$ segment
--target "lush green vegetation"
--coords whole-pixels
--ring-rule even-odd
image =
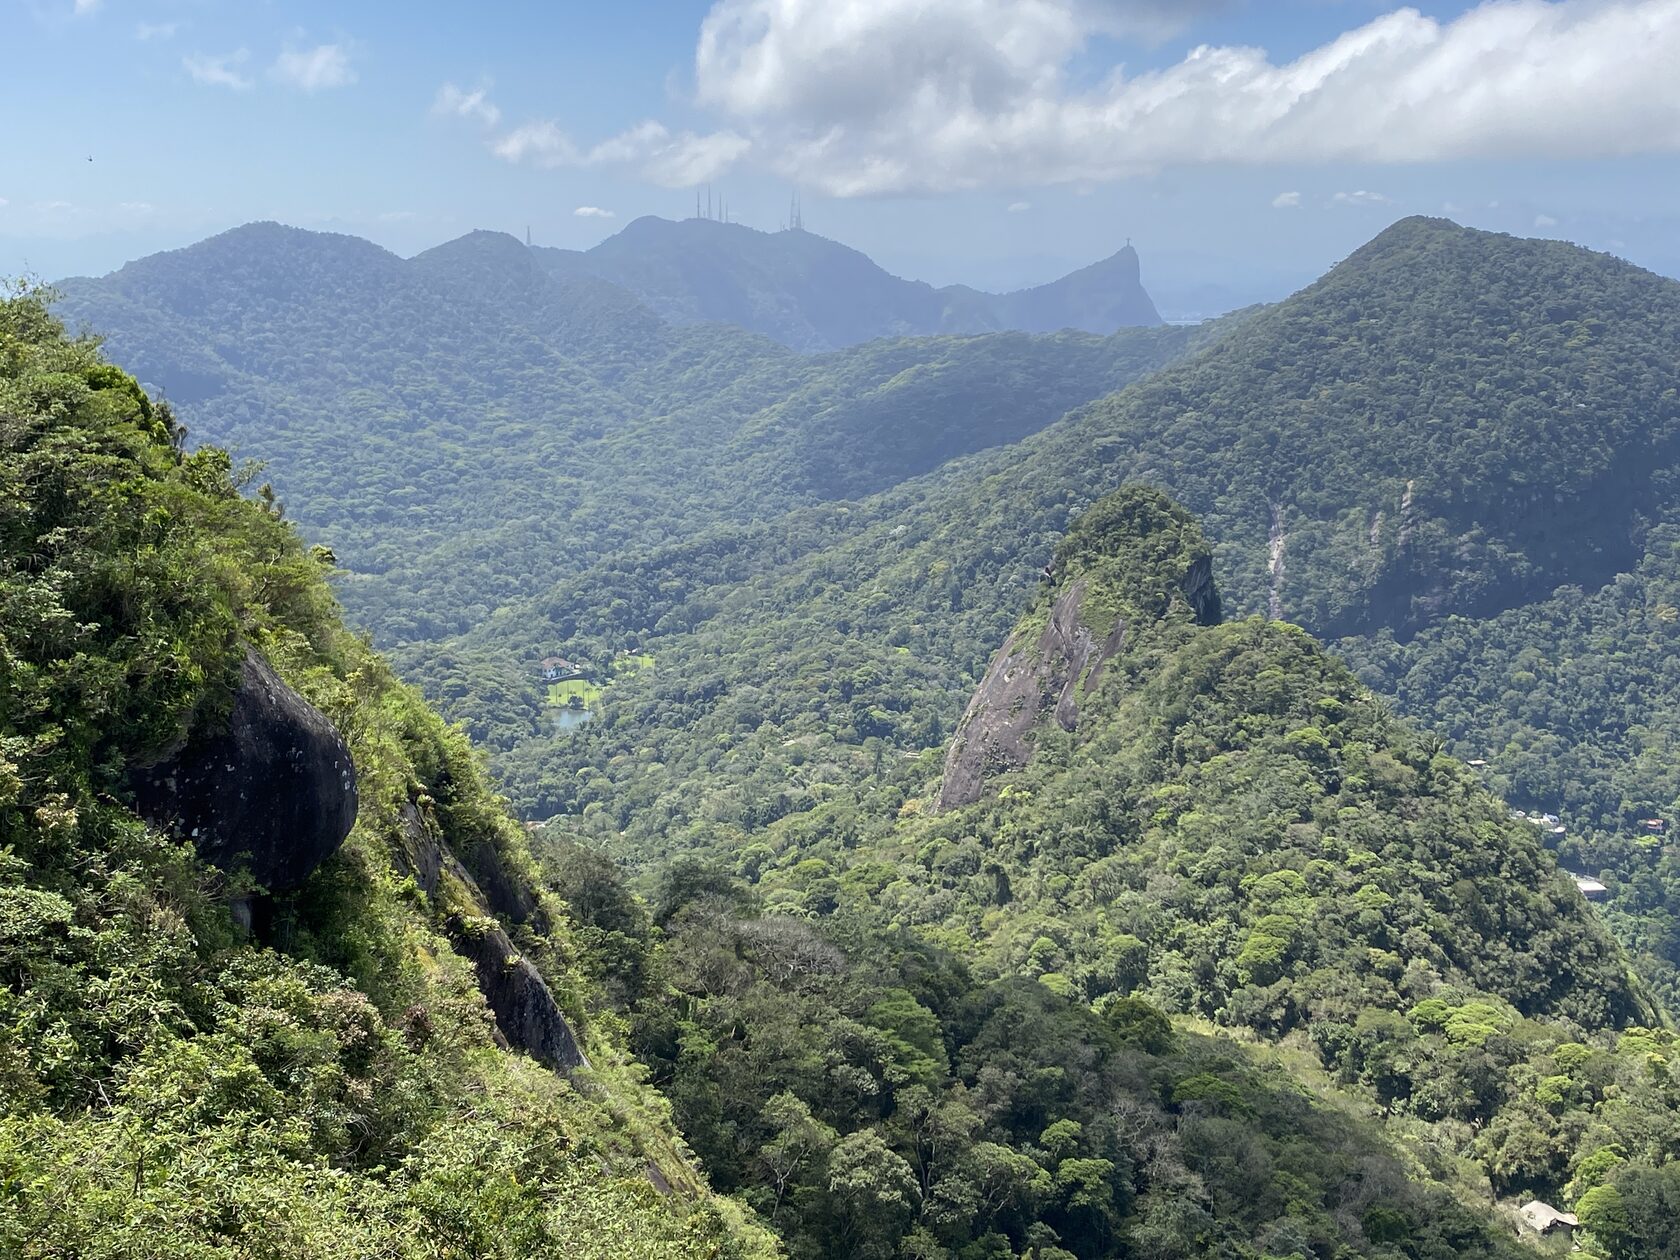
[[[790,514],[770,525],[713,529],[682,543],[624,553],[474,631],[435,659],[403,658],[433,693],[467,675],[448,707],[496,747],[502,777],[522,805],[538,814],[583,812],[641,853],[718,826],[748,830],[858,786],[881,764],[901,792],[918,791],[912,756],[949,737],[968,690],[1070,518],[1127,475],[1172,488],[1208,523],[1228,605],[1238,612],[1276,612],[1336,638],[1362,678],[1444,736],[1460,757],[1489,760],[1490,783],[1521,807],[1561,813],[1573,834],[1564,856],[1613,885],[1609,918],[1649,980],[1671,999],[1679,947],[1670,916],[1680,893],[1664,843],[1635,834],[1635,820],[1680,814],[1672,751],[1676,688],[1668,609],[1674,608],[1675,439],[1680,380],[1668,351],[1680,329],[1680,287],[1599,254],[1413,219],[1397,226],[1293,300],[1228,324],[1200,353],[1011,447],[970,457],[866,500]],[[661,677],[621,693],[585,736],[525,737],[492,690],[501,661],[530,651],[545,632],[610,651],[634,641],[661,653]]]
[[[1680,287],[1598,254],[1409,219],[1288,302],[1201,331],[881,343],[811,360],[715,326],[667,330],[610,286],[543,275],[508,237],[474,236],[406,264],[357,243],[261,228],[140,265],[78,292],[69,309],[111,329],[144,378],[180,381],[195,427],[271,457],[281,488],[315,501],[305,527],[338,550],[346,601],[450,717],[462,719],[523,811],[544,818],[543,864],[579,926],[563,949],[603,1030],[626,1029],[718,1185],[762,1209],[799,1254],[975,1255],[1147,1252],[1473,1254],[1484,1226],[1446,1204],[1536,1195],[1579,1209],[1594,1248],[1617,1259],[1672,1250],[1673,1045],[1653,1004],[1680,996],[1680,864],[1639,818],[1675,816],[1676,672]],[[1138,624],[1077,732],[1045,731],[1032,764],[971,810],[929,813],[943,750],[984,663],[1021,615],[1043,616],[1042,568],[1090,505],[1135,479],[1167,487],[1205,523],[1228,610],[1285,617],[1334,640],[1352,673],[1298,630],[1253,619],[1205,629],[1114,595]],[[1604,916],[1641,978],[1485,782],[1516,805],[1563,814],[1562,858],[1612,886]],[[554,732],[534,662],[561,650],[603,683],[589,726]],[[1107,580],[1154,581],[1137,541],[1102,537]],[[950,1118],[952,1165],[924,1167],[917,1109]],[[1385,1189],[1362,1203],[1344,1172],[1386,1162]],[[655,903],[651,918],[611,877],[623,862]],[[1399,726],[1360,679],[1439,734]],[[1179,361],[1050,425],[1055,415],[1173,359]],[[614,669],[626,653],[657,656],[657,669]]]
[[[621,290],[597,280],[549,278],[526,247],[505,235],[478,232],[405,262],[363,241],[266,225],[241,228],[182,251],[147,258],[101,280],[69,282],[59,312],[100,331],[114,358],[179,403],[196,437],[259,458],[308,535],[329,541],[347,571],[338,589],[352,617],[384,646],[465,632],[517,597],[536,595],[600,562],[722,524],[754,522],[799,505],[874,493],[960,453],[1014,441],[1183,353],[1194,336],[1186,329],[1132,329],[1109,339],[1074,333],[886,341],[811,359],[727,325],[668,328]]]
[[[443,915],[487,911],[458,899],[435,905],[402,873],[402,810],[421,809],[458,853],[494,852],[503,870],[531,873],[521,834],[490,793],[471,751],[340,622],[321,564],[266,497],[247,501],[228,456],[212,446],[184,454],[174,419],[86,342],[67,340],[34,294],[0,301],[0,1253],[23,1257],[346,1256],[718,1256],[770,1252],[738,1208],[703,1191],[658,1099],[638,1084],[563,906],[550,904],[551,932],[520,934],[520,947],[541,963],[587,1040],[599,1071],[571,1082],[499,1048],[472,970],[443,939]],[[124,808],[126,764],[177,739],[195,709],[220,704],[247,643],[256,644],[349,737],[361,778],[362,814],[347,844],[294,895],[269,899],[258,936],[236,928],[227,902],[249,892]],[[650,1166],[675,1187],[667,1200],[648,1181]]]
[[[1453,617],[1404,644],[1385,637],[1344,645],[1363,675],[1448,738],[1460,757],[1487,761],[1486,778],[1496,790],[1527,811],[1560,813],[1566,833],[1548,839],[1569,868],[1601,878],[1613,889],[1605,914],[1671,1009],[1680,1009],[1680,939],[1675,916],[1680,900],[1680,871],[1672,845],[1680,808],[1680,540],[1675,524],[1653,527],[1638,567],[1595,592],[1567,586],[1548,599],[1481,621]],[[1663,819],[1663,833],[1648,831],[1644,819]]]
[[[582,841],[589,815],[548,824],[538,853],[630,984],[637,1047],[719,1186],[743,1190],[801,1255],[1005,1256],[1035,1244],[1079,1255],[1497,1254],[1497,1234],[1452,1197],[1575,1201],[1602,1184],[1658,1210],[1657,1172],[1680,1152],[1667,1034],[1613,945],[1537,841],[1464,767],[1400,724],[1337,662],[1297,629],[1256,620],[1198,627],[1181,580],[1206,549],[1192,519],[1151,491],[1126,490],[1084,516],[1058,548],[1055,572],[1024,617],[1030,631],[1057,593],[1078,582],[1097,638],[1123,622],[1125,645],[1084,690],[1076,732],[1043,723],[1033,761],[975,807],[932,816],[924,761],[922,794],[842,792],[745,835],[714,833],[709,865],[690,856],[669,863],[657,883],[653,921],[614,882],[612,863]],[[1283,1055],[1206,1033],[1216,1027],[1288,1049]]]

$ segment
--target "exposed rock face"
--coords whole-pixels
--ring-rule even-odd
[[[1068,586],[1054,601],[1047,624],[1031,646],[1016,632],[996,655],[969,704],[947,757],[937,807],[942,810],[972,803],[981,796],[987,779],[1025,766],[1032,752],[1028,737],[1047,708],[1066,732],[1076,730],[1081,679],[1087,688],[1099,681],[1103,667],[1124,641],[1125,623],[1119,620],[1100,647],[1079,616],[1088,585],[1082,578]]]
[[[1192,516],[1156,489],[1132,485],[1108,495],[1080,516],[1062,539],[1045,571],[1054,595],[1041,630],[1034,619],[1015,631],[994,658],[965,712],[947,756],[936,809],[963,807],[981,798],[990,779],[1026,766],[1034,750],[1034,734],[1049,716],[1069,734],[1078,730],[1081,703],[1099,686],[1109,661],[1126,646],[1128,634],[1148,634],[1154,624],[1183,620],[1186,609],[1196,624],[1211,625],[1222,619],[1221,601],[1213,576],[1211,551]]]
[[[454,950],[474,963],[480,987],[506,1040],[551,1068],[564,1071],[589,1065],[542,975],[515,947],[505,931],[488,919],[467,920],[455,915],[446,926]]]
[[[1197,558],[1186,572],[1181,584],[1181,589],[1192,609],[1197,625],[1216,625],[1222,620],[1222,601],[1215,582],[1211,557],[1205,555]]]
[[[154,825],[193,841],[201,857],[226,871],[246,870],[270,892],[296,888],[342,843],[356,820],[358,805],[356,774],[347,745],[326,717],[285,684],[259,654],[248,650],[228,717],[190,732],[185,742],[158,762],[131,770],[130,781],[139,814]]]
[[[472,874],[460,863],[416,804],[405,801],[400,810],[403,846],[398,860],[429,897],[436,899],[446,876],[461,886],[482,916],[470,919],[459,913],[451,914],[444,927],[454,951],[474,964],[480,986],[507,1046],[522,1050],[551,1068],[563,1071],[590,1065],[557,1002],[539,971],[522,956],[504,929],[487,916],[491,907],[512,915],[493,897],[487,898]],[[510,905],[536,907],[535,895],[511,878],[490,846],[480,846],[493,862],[489,868],[518,893]]]

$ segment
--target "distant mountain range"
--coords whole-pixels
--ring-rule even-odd
[[[536,252],[506,233],[474,232],[406,260],[358,238],[259,223],[132,263],[104,278],[63,281],[58,311],[74,326],[97,330],[111,355],[176,404],[194,436],[267,460],[272,480],[313,536],[330,539],[354,577],[340,589],[353,617],[383,644],[459,633],[517,594],[535,594],[596,561],[706,525],[749,521],[806,504],[864,496],[969,452],[1017,440],[1184,353],[1201,333],[1182,327],[1133,328],[1105,338],[1086,333],[885,339],[816,356],[724,322],[671,325],[620,285],[586,274],[555,276]],[[705,222],[702,235],[734,239],[736,228]],[[430,588],[422,607],[395,593]]]
[[[671,323],[725,322],[755,331],[802,351],[834,349],[882,337],[1003,331],[1049,332],[1072,329],[1106,335],[1124,327],[1160,325],[1162,318],[1141,283],[1140,255],[1129,243],[1113,256],[1044,285],[998,296],[961,285],[941,288],[892,276],[859,251],[801,229],[771,233],[707,219],[674,221],[646,216],[587,252],[540,248],[535,253],[552,275],[563,278],[596,277],[622,286]]]
[[[629,1039],[718,1188],[762,1205],[803,1255],[1159,1254],[1520,1255],[1376,1163],[1321,1136],[1380,1132],[1480,1202],[1563,1204],[1606,1257],[1677,1254],[1637,1220],[1669,1221],[1672,1031],[1634,1029],[1680,1010],[1680,865],[1669,836],[1680,790],[1680,286],[1603,254],[1408,218],[1284,302],[1190,327],[884,338],[820,354],[793,350],[990,310],[1029,323],[1107,300],[1136,258],[1009,299],[920,289],[807,235],[645,221],[587,256],[535,250],[501,233],[474,233],[406,261],[362,241],[259,224],[65,288],[60,313],[108,335],[107,352],[168,392],[192,432],[264,458],[314,554],[228,537],[260,566],[226,596],[279,651],[326,599],[293,570],[330,562],[349,617],[487,751],[501,787],[539,830],[546,871],[628,1009]],[[17,643],[62,642],[73,739],[124,672],[80,651],[94,630],[172,662],[174,601],[123,602],[112,560],[63,576],[58,528],[16,550],[31,598]],[[201,537],[225,519],[179,492],[143,499],[122,538],[163,595],[194,589],[190,555],[237,574]],[[477,818],[441,757],[421,748],[364,797],[403,832],[407,808]],[[109,400],[43,449],[95,454],[132,408],[99,368],[78,381],[57,370],[9,396]],[[866,1169],[899,1169],[878,1246],[857,1248],[830,1205]],[[233,495],[228,466],[202,454],[181,458],[183,490]],[[609,893],[610,858],[630,862],[658,898],[645,915]],[[354,716],[366,740],[407,742],[402,707],[383,700]],[[0,467],[54,513],[70,500],[30,462]],[[1280,1037],[1286,1105],[1250,1083]],[[790,1193],[766,1184],[796,1144],[811,1181]],[[1001,1177],[995,1234],[975,1238],[976,1204]],[[563,654],[587,678],[550,685],[542,662]],[[1605,896],[1590,908],[1564,871],[1592,874]],[[1245,1029],[1242,1048],[1200,1039],[1202,1028]],[[318,923],[364,878],[347,867]],[[1320,1124],[1302,1110],[1312,1095],[1338,1100]],[[273,535],[274,493],[248,518]],[[1381,696],[1432,730],[1395,722]]]

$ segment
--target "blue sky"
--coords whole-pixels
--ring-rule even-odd
[[[638,215],[689,213],[697,181],[728,197],[737,220],[774,229],[798,186],[810,228],[863,249],[900,275],[998,288],[1036,282],[1110,253],[1130,236],[1144,253],[1145,281],[1170,313],[1193,314],[1288,292],[1404,213],[1435,213],[1497,230],[1566,237],[1680,275],[1680,0],[1519,0],[1409,7],[1345,0],[630,0],[611,3],[289,3],[278,0],[0,0],[8,72],[0,81],[0,270],[52,276],[100,271],[256,218],[358,234],[407,255],[479,226],[532,232],[540,243],[585,248]]]

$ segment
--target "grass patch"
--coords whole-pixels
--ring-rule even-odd
[[[589,708],[599,699],[602,693],[601,687],[586,680],[578,679],[550,684],[547,697],[550,705],[568,708],[575,698],[578,707]]]

